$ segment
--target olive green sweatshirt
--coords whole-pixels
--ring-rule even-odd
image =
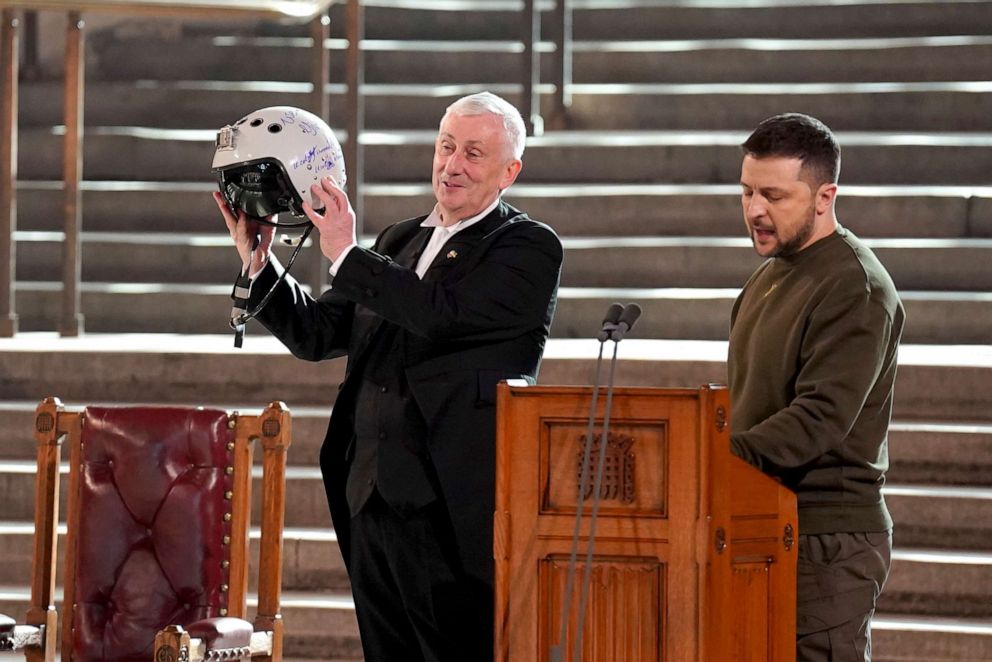
[[[891,519],[880,491],[888,465],[887,434],[891,414],[898,346],[904,322],[904,310],[890,276],[871,251],[851,232],[839,226],[837,232],[790,256],[772,258],[763,263],[747,281],[732,311],[728,363],[731,404],[731,444],[733,452],[798,493],[800,534],[879,531],[891,528]]]

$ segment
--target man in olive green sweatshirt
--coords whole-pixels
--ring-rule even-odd
[[[791,112],[764,120],[743,144],[742,209],[754,250],[767,259],[746,282],[732,310],[728,363],[731,400],[732,452],[779,480],[798,494],[799,526],[797,625],[797,662],[867,662],[871,659],[870,620],[890,566],[892,522],[880,491],[888,465],[887,434],[891,414],[898,346],[904,322],[903,308],[889,274],[865,244],[838,223],[834,210],[841,151],[831,131],[817,119]]]

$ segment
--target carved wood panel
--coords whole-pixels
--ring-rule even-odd
[[[607,515],[640,516],[662,518],[668,517],[669,451],[668,426],[663,422],[633,422],[617,421],[611,428],[607,444],[603,477],[600,492],[600,514]],[[542,493],[541,514],[574,514],[579,500],[581,466],[586,435],[585,426],[575,421],[557,421],[545,419],[545,443],[541,453],[541,467]],[[590,458],[586,488],[586,508],[588,513],[602,438],[596,433]]]
[[[632,557],[594,557],[583,632],[581,659],[585,662],[660,662],[665,659],[663,645],[665,619],[666,565],[656,559]],[[555,555],[540,560],[538,573],[542,608],[539,613],[540,649],[539,662],[547,662],[549,648],[558,639],[568,571],[568,557]],[[580,588],[586,565],[580,561],[576,569],[576,580],[570,614],[569,632],[575,633],[577,627]],[[570,635],[564,659],[573,660],[575,635]]]

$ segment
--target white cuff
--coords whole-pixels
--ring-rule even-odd
[[[249,279],[253,281],[258,275],[267,265],[269,260],[267,258],[259,267],[259,268],[248,274]]]
[[[334,277],[347,256],[353,248],[357,247],[357,243],[352,243],[344,249],[336,260],[329,266],[329,274]]]

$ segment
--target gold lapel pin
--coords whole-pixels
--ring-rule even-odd
[[[453,259],[457,258],[458,254],[456,250],[452,250],[447,253],[446,258],[449,259]]]

